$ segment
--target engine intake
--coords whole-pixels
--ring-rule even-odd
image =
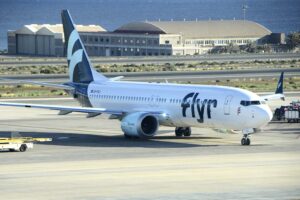
[[[121,124],[121,128],[124,133],[125,134],[129,136],[133,136],[146,138],[154,136],[158,130],[159,124],[157,117],[150,114],[141,112],[136,112],[138,113],[132,113],[125,116],[122,120]]]

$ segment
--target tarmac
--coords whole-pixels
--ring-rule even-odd
[[[7,137],[12,132],[19,132],[22,136],[45,137],[53,138],[52,142],[35,144],[34,148],[24,153],[18,152],[0,152],[0,199],[196,199],[300,199],[300,123],[271,122],[261,132],[251,135],[251,146],[240,146],[241,134],[228,133],[224,130],[217,130],[202,128],[193,128],[191,138],[176,138],[172,127],[160,127],[158,136],[148,140],[134,139],[125,139],[122,134],[119,120],[108,120],[106,115],[88,119],[82,114],[72,114],[64,116],[58,116],[56,111],[20,108],[0,107],[0,137]],[[68,98],[40,99],[6,100],[14,102],[29,102],[41,104],[78,105]],[[300,98],[299,94],[292,96],[288,96],[285,102],[280,101],[270,102],[272,109],[281,105]]]

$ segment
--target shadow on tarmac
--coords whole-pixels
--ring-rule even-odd
[[[47,132],[19,132],[22,137],[33,137],[37,138],[41,137],[46,138],[52,138],[52,142],[44,142],[41,144],[48,145],[70,146],[91,147],[130,147],[153,148],[171,148],[206,147],[214,147],[220,145],[210,145],[190,144],[186,142],[186,140],[195,139],[199,140],[204,139],[223,139],[216,137],[204,137],[198,136],[186,137],[178,138],[174,136],[157,136],[153,138],[149,139],[143,139],[135,138],[127,139],[122,135],[115,135],[111,136],[103,135],[83,134],[71,133]],[[10,137],[11,132],[0,132],[0,137]],[[163,141],[167,139],[169,141]]]

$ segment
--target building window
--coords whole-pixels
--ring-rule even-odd
[[[169,44],[170,42],[171,41],[167,40],[166,39],[165,44]]]
[[[82,36],[83,41],[86,42],[87,42],[87,36]]]

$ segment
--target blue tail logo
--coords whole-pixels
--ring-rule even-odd
[[[96,72],[91,65],[84,46],[76,29],[72,19],[68,10],[63,10],[61,15],[62,17],[63,28],[64,32],[67,55],[69,70],[69,77],[71,82],[80,83],[85,83],[87,84],[91,82],[96,80],[101,81],[106,80],[107,78]]]
[[[283,94],[283,82],[284,72],[282,72],[279,80],[277,86],[275,94]]]

